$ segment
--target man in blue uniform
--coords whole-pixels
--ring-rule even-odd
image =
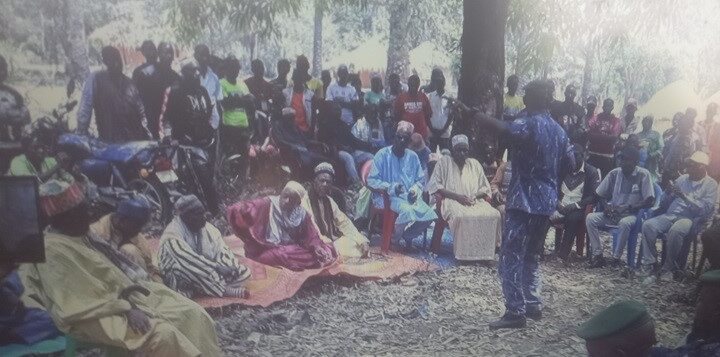
[[[564,173],[569,172],[574,165],[574,159],[569,141],[562,127],[553,120],[549,112],[549,106],[553,99],[554,83],[548,81],[536,80],[531,82],[525,87],[524,102],[526,109],[512,122],[503,122],[479,113],[475,117],[480,123],[495,130],[499,135],[508,139],[511,157],[524,159],[511,161],[513,174],[507,193],[506,216],[500,255],[499,272],[501,277],[503,294],[505,299],[506,313],[497,321],[490,323],[490,329],[509,328],[523,328],[526,324],[526,317],[538,320],[541,316],[539,258],[543,251],[544,242],[549,226],[549,218],[555,210],[558,198],[558,188]]]

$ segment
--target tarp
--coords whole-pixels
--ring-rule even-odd
[[[638,109],[637,116],[653,115],[658,120],[664,118],[671,119],[676,112],[685,112],[688,107],[692,107],[697,109],[699,113],[704,111],[703,101],[689,82],[685,80],[679,80],[666,86],[654,94],[652,98]]]

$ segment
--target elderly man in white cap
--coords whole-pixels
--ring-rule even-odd
[[[411,248],[412,240],[422,234],[437,217],[436,212],[421,199],[422,189],[425,183],[425,174],[417,154],[408,148],[414,128],[410,122],[400,121],[397,127],[395,141],[393,145],[380,150],[375,154],[367,182],[370,187],[376,190],[383,190],[390,196],[391,210],[398,214],[395,224],[393,240],[397,241],[401,237],[405,240],[407,249]],[[373,206],[380,208],[384,208],[384,201],[382,196],[375,193],[373,197]]]
[[[318,229],[321,239],[326,243],[332,243],[338,254],[344,257],[367,257],[369,250],[369,240],[361,234],[331,196],[332,185],[334,181],[335,171],[330,163],[324,162],[316,166],[314,170],[314,178],[311,185],[305,194],[301,194],[303,207],[312,214],[313,222]]]
[[[233,253],[224,242],[220,231],[205,219],[206,209],[195,195],[181,196],[175,205],[177,215],[166,228],[161,237],[160,248],[158,255],[158,264],[163,276],[164,282],[171,288],[188,297],[202,296],[223,297],[248,297],[242,283],[250,277],[250,269],[238,263]]]
[[[673,181],[667,191],[661,207],[665,207],[668,202],[667,211],[663,214],[645,221],[642,227],[643,239],[643,265],[645,272],[652,275],[645,281],[651,283],[657,278],[662,281],[670,279],[670,275],[685,267],[678,267],[676,263],[685,239],[693,225],[693,219],[712,216],[718,196],[718,183],[706,174],[709,161],[708,155],[698,150],[687,160],[687,173]],[[666,236],[666,253],[664,264],[657,270],[658,256],[655,242],[662,233]]]
[[[457,260],[494,260],[496,241],[500,238],[501,228],[500,212],[491,206],[485,199],[491,195],[491,188],[481,165],[477,160],[468,157],[469,149],[468,137],[464,135],[455,135],[451,140],[451,156],[443,156],[436,165],[429,183],[429,193],[438,194],[442,197],[441,215],[447,221],[454,240],[454,254]]]

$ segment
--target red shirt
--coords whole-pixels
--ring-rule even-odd
[[[611,114],[600,113],[588,120],[588,129],[589,139],[588,148],[590,152],[608,155],[612,155],[614,151],[614,146],[622,131],[621,122],[619,118]]]
[[[295,111],[295,118],[294,116],[295,123],[299,130],[303,132],[308,132],[310,129],[307,122],[305,109],[304,104],[304,93],[292,93],[291,106]]]
[[[427,125],[427,120],[431,117],[432,113],[429,100],[424,92],[418,92],[417,95],[413,96],[407,92],[403,92],[395,99],[395,110],[400,120],[408,121],[414,125],[414,132],[423,136],[423,138],[427,139],[429,132]]]

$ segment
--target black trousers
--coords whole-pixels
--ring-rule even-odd
[[[555,253],[562,258],[567,258],[577,237],[578,233],[585,223],[585,215],[583,210],[575,210],[568,214],[560,221],[563,225],[562,235],[561,236],[556,229],[555,244]]]

